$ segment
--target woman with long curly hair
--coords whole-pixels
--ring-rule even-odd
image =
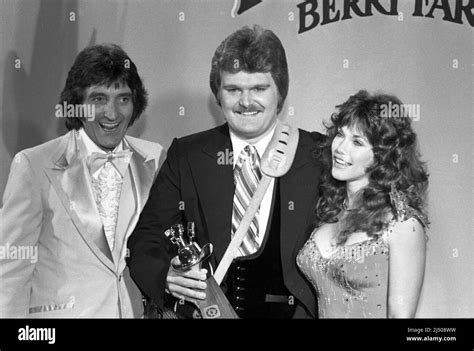
[[[424,211],[425,194],[428,182],[428,175],[418,152],[416,135],[411,126],[411,119],[406,108],[398,98],[383,94],[370,95],[365,91],[360,91],[338,107],[338,112],[332,115],[330,123],[326,125],[328,138],[316,155],[325,162],[326,170],[320,186],[320,197],[316,207],[316,221],[313,233],[297,257],[298,266],[315,288],[318,294],[319,318],[411,318],[415,315],[424,275],[426,248],[425,232],[427,221]]]

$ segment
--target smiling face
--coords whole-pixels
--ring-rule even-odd
[[[347,187],[350,192],[354,193],[364,187],[369,183],[368,176],[366,169],[373,164],[374,156],[372,146],[366,138],[359,132],[353,128],[345,126],[338,130],[336,135],[332,143],[331,148],[333,160],[332,167],[332,176],[338,180],[347,182]]]
[[[232,132],[243,139],[253,143],[257,141],[270,131],[275,124],[277,119],[277,110],[279,95],[277,87],[270,73],[250,73],[242,71],[237,73],[221,72],[221,84],[218,95],[222,110]]]
[[[86,133],[96,145],[105,151],[112,151],[120,142],[123,138],[128,128],[133,112],[132,92],[127,84],[113,83],[108,87],[104,85],[98,86],[91,86],[86,89],[85,94],[84,104],[93,104],[95,107],[95,120],[84,120],[83,127]]]

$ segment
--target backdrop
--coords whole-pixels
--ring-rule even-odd
[[[301,128],[324,132],[322,123],[334,111],[334,107],[362,88],[372,92],[380,90],[397,95],[406,103],[419,105],[421,115],[413,123],[420,140],[421,152],[430,172],[429,211],[431,221],[425,281],[417,317],[474,317],[472,293],[474,286],[472,152],[473,119],[472,68],[473,1],[396,1],[384,0],[360,3],[347,1],[257,0],[160,0],[99,1],[85,0],[57,1],[2,0],[0,36],[0,191],[3,195],[12,158],[19,150],[37,145],[64,133],[63,120],[55,118],[55,106],[73,60],[79,51],[89,44],[111,42],[121,45],[136,63],[149,93],[149,107],[138,123],[129,130],[129,134],[160,143],[167,149],[174,138],[210,128],[224,122],[209,87],[210,62],[216,48],[227,35],[244,25],[259,24],[276,32],[286,49],[290,74],[289,95],[281,117]]]

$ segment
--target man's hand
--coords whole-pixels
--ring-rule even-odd
[[[181,272],[174,269],[171,265],[167,275],[166,284],[166,292],[179,299],[183,299],[191,302],[197,305],[197,300],[202,300],[206,298],[205,290],[207,286],[205,282],[207,275],[207,269],[196,270],[192,269],[185,272]],[[176,256],[173,260],[179,259]]]

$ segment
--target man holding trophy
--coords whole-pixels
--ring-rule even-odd
[[[210,85],[227,123],[209,130],[174,140],[169,149],[167,158],[151,190],[149,198],[129,242],[131,275],[147,298],[162,311],[173,310],[177,315],[190,316],[199,314],[187,313],[192,302],[199,306],[209,297],[210,283],[217,294],[216,300],[232,306],[230,315],[212,312],[211,316],[250,318],[315,318],[317,309],[315,293],[296,267],[296,255],[310,234],[321,166],[311,154],[324,137],[316,132],[311,133],[284,125],[278,118],[287,96],[289,79],[285,51],[280,41],[272,31],[255,26],[241,28],[224,40],[213,55],[210,77]],[[234,155],[223,163],[221,155]],[[189,222],[193,222],[185,233],[184,228]],[[199,264],[189,269],[198,260]]]

